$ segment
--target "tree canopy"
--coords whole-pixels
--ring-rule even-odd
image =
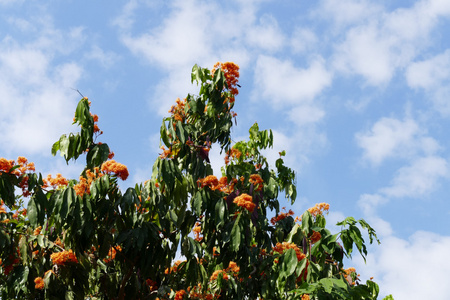
[[[292,210],[281,209],[279,197],[293,205],[297,195],[295,172],[283,163],[284,150],[276,161],[269,163],[261,151],[273,146],[272,130],[260,130],[257,123],[250,127],[248,140],[234,143],[231,138],[231,129],[237,114],[232,110],[238,94],[239,67],[233,63],[219,63],[211,70],[194,65],[190,80],[199,86],[198,95],[189,94],[183,100],[177,99],[160,127],[161,154],[157,157],[147,180],[123,191],[119,187],[119,180],[126,180],[128,176],[127,166],[113,160],[114,154],[108,145],[97,141],[102,132],[98,126],[98,116],[91,113],[89,100],[83,96],[76,108],[74,120],[80,132],[63,135],[51,148],[53,155],[59,153],[68,162],[85,156],[86,166],[78,179],[66,179],[60,175],[43,177],[26,158],[20,157],[15,161],[0,157],[0,296],[4,299],[208,299],[377,299],[379,286],[370,279],[363,284],[354,268],[344,268],[344,258],[350,258],[355,248],[365,260],[367,250],[363,232],[370,243],[378,241],[375,231],[367,222],[350,217],[338,223],[342,231],[332,234],[326,227],[326,214],[330,209],[327,203],[318,203],[297,217]],[[219,147],[226,157],[221,176],[214,175],[209,159],[210,147]]]

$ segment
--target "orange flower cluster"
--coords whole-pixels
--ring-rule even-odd
[[[54,242],[54,244],[55,244],[61,248],[64,249],[65,247],[63,243],[62,242],[58,236],[57,238]]]
[[[104,162],[101,167],[101,171],[105,173],[113,173],[118,177],[123,180],[126,180],[129,175],[128,170],[126,166],[120,163],[118,163],[114,160],[110,160],[105,162]]]
[[[115,247],[111,247],[108,253],[108,258],[103,259],[105,263],[109,263],[111,261],[115,259],[117,251],[122,251],[122,250],[121,246],[113,246]]]
[[[311,242],[311,244],[315,244],[317,242],[321,239],[321,234],[319,232],[315,231],[313,231],[313,233],[309,238]]]
[[[239,159],[241,157],[242,153],[240,150],[232,148],[228,151],[227,151],[224,160],[225,158],[225,164],[228,165],[230,161],[230,159]]]
[[[37,227],[34,231],[33,234],[37,236],[38,235],[39,235],[42,229],[42,226]]]
[[[195,227],[193,228],[194,238],[195,240],[200,242],[201,240],[202,242],[203,237],[201,235],[201,227],[199,222],[197,222]]]
[[[35,289],[39,289],[40,290],[44,289],[44,281],[42,277],[36,277],[34,281],[35,285]]]
[[[295,250],[298,261],[299,261],[303,260],[306,256],[297,245],[293,243],[284,242],[282,243],[278,243],[273,247],[273,251],[278,253],[283,254],[283,252],[289,249],[294,249],[294,252]]]
[[[159,149],[163,150],[163,153],[158,156],[162,159],[169,158],[172,156],[172,147],[168,148],[170,149],[165,149],[165,147],[163,146]]]
[[[0,158],[0,175],[3,172],[8,173],[10,170],[14,165],[14,160],[8,160],[4,158]]]
[[[315,217],[318,215],[322,215],[325,211],[328,212],[330,205],[327,203],[316,203],[315,206],[308,209],[308,210],[314,218]],[[295,219],[296,223],[297,221],[301,222],[301,217],[296,217]]]
[[[257,187],[255,191],[261,191],[263,187],[263,181],[259,174],[251,174],[250,177],[249,182],[255,186],[256,187]]]
[[[295,215],[293,214],[295,213],[291,210],[287,211],[289,212],[280,212],[277,216],[273,217],[272,217],[270,222],[274,225],[278,222],[289,216]],[[283,210],[285,210],[285,207],[283,207]]]
[[[310,300],[310,298],[308,294],[303,294],[301,300]]]
[[[320,214],[323,214],[324,211],[328,211],[330,206],[328,203],[319,203],[312,207],[307,210],[311,213],[311,215],[315,217],[316,216]]]
[[[174,300],[182,300],[187,293],[185,290],[179,290],[178,292],[177,290]]]
[[[2,265],[4,270],[4,274],[7,275],[14,269],[15,265],[19,263],[20,261],[19,256],[20,258],[20,253],[18,249],[17,250],[17,256],[13,254],[10,254],[8,257],[8,261],[11,263],[7,265],[3,265],[3,262],[0,258],[0,265]]]
[[[197,181],[198,186],[202,188],[206,187],[207,186],[212,190],[219,190],[227,194],[229,194],[234,191],[234,187],[238,180],[234,179],[232,179],[229,183],[226,176],[221,177],[218,181],[217,176],[211,175],[210,175],[206,177]]]
[[[252,202],[252,196],[249,195],[245,193],[242,194],[234,199],[233,202],[234,203],[241,207],[247,209],[251,214],[256,206],[256,204]]]
[[[223,270],[216,270],[216,272],[215,270],[210,278],[210,281],[213,281],[217,279],[220,274],[223,274],[222,277],[224,280],[228,280],[229,278],[227,273]]]
[[[19,177],[23,176],[19,186],[22,190],[22,196],[27,197],[32,194],[28,191],[28,176],[25,175],[27,171],[35,171],[35,166],[33,162],[29,162],[25,157],[19,156],[17,160],[17,164],[19,167],[11,171],[11,170],[16,164],[14,160],[8,160],[4,158],[0,158],[0,174],[5,173],[11,173]]]
[[[208,176],[202,179],[199,179],[197,182],[199,186],[199,187],[203,188],[207,186],[212,190],[220,189],[219,188],[219,181],[216,176],[212,175],[208,175]]]
[[[54,189],[56,189],[62,186],[67,186],[68,184],[68,180],[65,178],[59,173],[56,176],[56,178],[52,178],[52,176],[53,175],[49,174],[46,179],[43,179],[44,185],[41,187],[46,188],[47,188],[51,186]]]
[[[51,259],[55,265],[59,265],[63,266],[69,263],[78,263],[78,261],[75,255],[72,251],[73,250],[67,250],[69,251],[64,251],[51,254],[50,259],[51,257]]]
[[[99,167],[95,167],[93,171],[93,173],[90,169],[86,170],[85,175],[86,173],[86,178],[82,176],[79,177],[79,183],[73,186],[74,190],[75,190],[76,194],[82,197],[85,193],[90,194],[90,186],[93,181],[97,178],[101,178],[104,174],[100,173]]]
[[[231,261],[230,260],[229,265],[225,270],[227,272],[231,271],[232,272],[236,274],[239,273],[240,269],[240,268],[235,262]]]
[[[192,288],[190,287],[186,288],[189,293],[189,298],[192,299],[203,299],[210,300],[217,299],[221,296],[219,295],[211,294],[207,292],[202,292],[202,287],[200,283],[198,285]]]
[[[97,123],[99,118],[98,115],[90,113],[91,117],[92,116],[94,123],[94,133],[97,133],[99,135],[103,134],[103,130],[102,132],[98,126],[99,125],[95,123]]]
[[[238,85],[239,73],[239,66],[232,62],[227,62],[223,63],[217,62],[211,71],[213,75],[216,69],[221,68],[224,73],[229,91],[231,92],[232,96],[230,100],[230,103],[234,102],[235,99],[234,96],[238,95],[239,92],[236,86]]]
[[[4,204],[3,200],[1,200],[0,209],[0,214],[3,213],[7,213],[6,208]]]
[[[176,105],[172,105],[170,110],[168,112],[172,114],[173,118],[178,121],[183,122],[186,120],[185,105],[186,107],[186,100],[185,98],[182,102],[178,97],[176,100]],[[174,124],[172,125],[176,126],[176,124]]]
[[[158,286],[157,288],[157,282],[154,281],[150,279],[147,279],[145,282],[148,287],[149,287],[150,291],[152,291],[157,290]]]
[[[359,282],[359,276],[361,275],[356,273],[356,269],[353,267],[351,267],[347,269],[342,270],[344,271],[344,276],[350,285],[355,285],[358,280]],[[356,278],[357,279],[353,280],[352,275],[353,273],[356,274]]]
[[[175,261],[173,265],[170,269],[168,267],[165,271],[165,274],[168,274],[174,272],[176,273],[178,270],[179,265],[183,262],[179,260],[178,260],[176,261]]]

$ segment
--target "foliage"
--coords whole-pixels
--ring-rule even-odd
[[[87,98],[81,99],[76,109],[74,123],[80,125],[80,132],[62,136],[52,147],[52,154],[60,153],[67,162],[86,156],[86,166],[78,180],[67,180],[61,176],[43,178],[25,158],[19,158],[17,162],[0,158],[0,196],[2,200],[0,211],[0,291],[2,299],[61,299],[62,295],[68,299],[224,299],[377,299],[378,285],[370,280],[363,284],[354,269],[344,269],[344,257],[351,257],[354,246],[365,259],[367,250],[360,228],[367,230],[371,243],[378,240],[374,230],[363,220],[358,221],[350,217],[339,223],[343,230],[333,235],[326,227],[325,214],[330,206],[320,203],[294,219],[293,212],[280,210],[279,196],[284,195],[293,204],[297,195],[294,171],[284,165],[282,151],[272,170],[261,151],[273,145],[272,130],[260,130],[256,123],[249,129],[249,140],[232,143],[230,131],[236,114],[232,110],[237,92],[238,67],[234,63],[217,64],[214,72],[194,65],[191,79],[200,87],[198,95],[189,95],[171,108],[169,117],[164,118],[160,129],[162,154],[155,161],[150,179],[123,192],[119,189],[118,180],[125,180],[128,175],[127,167],[112,160],[113,154],[107,145],[96,141],[101,132],[97,126],[98,116],[90,114],[90,104]],[[214,177],[209,160],[209,149],[215,144],[226,154],[221,178]],[[269,223],[268,214],[276,214]],[[174,261],[181,254],[183,261]],[[27,209],[22,207],[28,198]]]

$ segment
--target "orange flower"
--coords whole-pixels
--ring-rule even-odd
[[[172,152],[172,147],[168,148],[170,149],[165,149],[164,145],[163,147],[162,145],[161,150],[163,150],[163,153],[158,156],[162,159],[168,158],[172,157],[173,153]]]
[[[310,298],[308,294],[303,294],[301,300],[310,300]]]
[[[84,193],[90,194],[90,189],[86,178],[80,176],[79,181],[79,183],[73,186],[74,189],[77,195],[82,196],[83,196]]]
[[[177,272],[178,270],[179,265],[183,262],[179,260],[178,260],[176,261],[175,261],[173,266],[169,269],[168,267],[165,271],[165,274],[168,274],[173,272]]]
[[[216,272],[215,270],[210,278],[210,281],[212,281],[216,280],[219,275],[219,274],[223,274],[222,277],[224,280],[228,280],[229,279],[227,273],[224,272],[224,270],[216,270]]]
[[[8,160],[4,158],[0,158],[0,174],[1,174],[3,170],[3,172],[9,172],[10,170],[14,165],[14,161],[12,160]]]
[[[199,222],[197,222],[195,227],[193,228],[194,238],[195,240],[200,242],[201,240],[202,242],[203,237],[201,235],[201,227]]]
[[[259,174],[251,174],[250,177],[249,182],[255,186],[256,187],[257,185],[257,189],[254,191],[261,191],[263,187],[263,181]]]
[[[324,211],[328,212],[330,205],[327,203],[316,203],[315,206],[308,209],[308,210],[314,218],[315,217],[318,215],[323,215]],[[295,221],[301,221],[301,217],[296,217]]]
[[[179,290],[178,292],[177,290],[174,300],[182,300],[187,293],[185,290]]]
[[[356,273],[356,269],[353,267],[349,267],[351,268],[345,269],[343,270],[345,274],[344,275],[346,276],[344,276],[350,285],[355,285],[357,280],[358,281],[359,281],[359,277],[360,275]],[[356,278],[354,281],[352,275],[353,274],[357,275],[356,276]]]
[[[241,207],[247,209],[251,214],[256,206],[256,204],[252,202],[252,196],[249,195],[245,193],[242,194],[234,199],[233,202],[234,203]]]
[[[113,246],[115,247],[111,247],[109,251],[107,256],[110,258],[107,258],[103,259],[105,263],[109,263],[111,261],[115,259],[117,251],[122,251],[122,250],[121,246]]]
[[[275,217],[271,218],[271,223],[274,225],[281,220],[289,216],[291,216],[295,213],[291,210],[288,211],[290,212],[281,212]],[[284,206],[283,209],[285,210]]]
[[[316,216],[320,214],[323,214],[324,211],[328,211],[330,206],[329,205],[328,203],[319,203],[312,207],[307,210],[314,216]]]
[[[297,253],[296,254],[298,261],[300,261],[306,257],[306,256],[300,249],[296,244],[285,242],[281,243],[277,243],[273,248],[273,251],[281,254],[285,251],[289,249],[295,249],[293,250]]]
[[[42,226],[40,226],[36,228],[33,233],[35,235],[39,235],[42,229]]]
[[[115,175],[123,180],[126,180],[129,174],[126,166],[122,164],[118,163],[114,160],[110,160],[103,163],[101,167],[101,171],[105,173],[114,173]]]
[[[44,281],[42,277],[37,277],[37,279],[36,277],[34,281],[35,283],[35,289],[39,289],[40,290],[44,289]]]
[[[225,158],[225,164],[228,165],[230,161],[230,159],[239,159],[241,157],[242,153],[242,152],[237,149],[232,148],[226,153]]]
[[[210,175],[206,177],[197,181],[201,188],[203,188],[206,186],[208,186],[211,190],[215,190],[219,188],[219,182],[216,176],[212,175]]]
[[[65,178],[59,173],[56,176],[56,178],[52,178],[52,176],[53,175],[49,174],[46,179],[43,179],[44,183],[44,188],[50,186],[54,189],[55,189],[62,186],[67,186],[68,184],[68,180]]]
[[[51,254],[50,259],[51,257],[51,259],[55,265],[59,265],[63,266],[69,263],[78,263],[78,261],[75,255],[76,254],[73,254],[72,250],[67,250],[69,251],[64,251],[56,253]]]
[[[226,271],[230,271],[234,273],[239,273],[240,269],[240,267],[238,267],[236,263],[232,261],[231,262],[230,260],[229,265],[226,270]]]
[[[227,62],[223,63],[217,62],[214,66],[211,72],[214,76],[215,71],[217,68],[221,68],[224,73],[226,80],[228,88],[232,96],[230,100],[229,99],[230,103],[234,102],[234,96],[238,95],[239,92],[236,86],[238,85],[239,71],[239,66],[232,62]]]
[[[149,287],[150,291],[152,291],[157,290],[158,286],[157,288],[157,283],[154,281],[150,279],[147,279],[145,282],[148,287]]]
[[[321,238],[321,234],[319,232],[313,231],[313,234],[309,237],[311,238],[309,238],[312,244],[314,244],[320,240]]]

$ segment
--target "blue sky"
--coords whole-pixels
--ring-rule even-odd
[[[100,140],[109,144],[116,155],[116,160],[128,166],[131,176],[122,186],[131,186],[150,177],[153,162],[159,152],[159,125],[176,98],[197,90],[190,83],[190,70],[195,63],[210,68],[216,61],[233,61],[241,67],[241,89],[235,105],[239,123],[233,132],[235,141],[246,138],[248,129],[256,120],[263,129],[272,128],[275,134],[275,148],[266,154],[273,162],[283,148],[287,153],[286,162],[297,171],[299,197],[293,208],[299,214],[319,201],[331,204],[330,225],[349,215],[366,219],[377,231],[383,244],[371,248],[366,266],[356,255],[353,263],[364,280],[374,275],[384,294],[392,293],[396,299],[445,299],[450,292],[447,276],[450,264],[447,258],[450,247],[450,204],[448,200],[450,172],[450,143],[448,131],[450,118],[450,2],[444,0],[396,1],[343,0],[301,1],[240,0],[228,1],[123,1],[105,4],[99,1],[68,1],[0,0],[0,157],[14,159],[21,155],[26,156],[44,175],[60,173],[68,177],[77,178],[83,163],[66,165],[62,158],[50,156],[50,146],[61,134],[77,130],[71,126],[74,109],[81,96],[72,89],[77,89],[92,101],[92,111],[99,115],[99,126],[104,132]],[[213,151],[211,158],[216,170],[220,168],[223,157]]]

